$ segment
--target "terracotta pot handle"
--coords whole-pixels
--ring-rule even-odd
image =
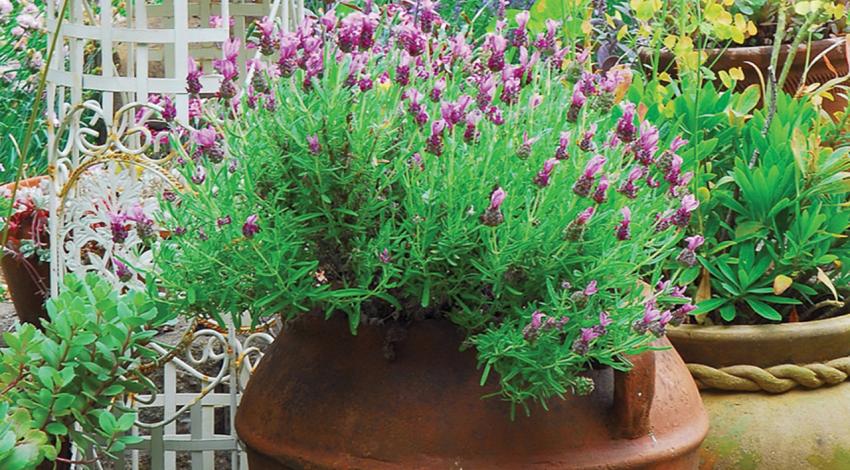
[[[654,351],[648,351],[629,358],[633,365],[632,369],[629,373],[615,372],[614,381],[614,413],[617,435],[622,438],[633,439],[646,435],[650,431],[649,414],[655,391],[655,384],[656,368]]]

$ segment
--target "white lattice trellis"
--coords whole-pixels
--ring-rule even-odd
[[[189,56],[199,59],[205,72],[212,71],[211,61],[222,56],[221,44],[231,35],[242,38],[252,20],[266,16],[278,18],[283,30],[291,30],[304,16],[303,0],[234,0],[163,0],[157,4],[148,4],[143,0],[126,2],[125,16],[116,11],[111,0],[67,0],[69,8],[61,22],[55,1],[47,2],[48,30],[58,32],[58,50],[48,67],[47,109],[50,173],[51,293],[56,296],[64,273],[94,271],[111,280],[118,288],[141,288],[139,276],[120,276],[117,262],[126,262],[135,268],[153,269],[148,242],[135,231],[118,241],[109,225],[115,215],[138,211],[138,218],[152,218],[158,210],[157,196],[165,189],[179,191],[183,183],[178,173],[169,169],[171,155],[149,120],[163,111],[159,106],[146,104],[152,95],[168,96],[174,101],[179,126],[188,126],[190,97],[186,89]],[[231,424],[239,394],[261,352],[256,344],[272,341],[266,333],[237,336],[232,328],[224,332],[211,328],[196,330],[191,326],[186,338],[205,343],[200,357],[194,357],[189,347],[184,358],[163,347],[164,387],[154,396],[134,397],[134,407],[161,409],[162,419],[154,423],[139,421],[135,430],[146,440],[129,452],[117,468],[139,468],[140,453],[148,454],[152,470],[176,469],[176,452],[190,452],[192,469],[212,469],[214,451],[231,452],[231,468],[238,469],[243,462],[233,426],[227,435],[215,434],[213,427],[215,409],[227,409]],[[198,381],[199,391],[178,393],[176,386],[178,372]],[[219,87],[220,77],[211,74],[201,77],[202,95],[210,94]],[[242,76],[249,80],[253,71],[245,69],[246,60],[260,53],[243,48],[238,58]],[[189,415],[190,433],[179,433],[176,424],[177,417]],[[200,372],[212,366],[218,373],[210,375]],[[210,22],[213,15],[222,17],[220,22]],[[232,31],[228,26],[233,17]]]

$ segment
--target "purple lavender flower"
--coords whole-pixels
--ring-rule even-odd
[[[219,143],[220,136],[214,128],[210,127],[206,127],[197,130],[192,133],[191,137],[198,147],[196,154],[199,152],[209,158],[212,163],[220,163],[223,159],[225,155],[224,150]]]
[[[242,232],[245,238],[251,239],[255,235],[260,232],[260,228],[258,224],[258,214],[252,214],[246,218],[246,220],[242,227]]]
[[[293,34],[283,34],[279,40],[280,44],[278,64],[278,68],[281,76],[286,78],[292,76],[292,75],[298,67],[297,60],[298,39]]]
[[[580,113],[582,108],[587,100],[585,96],[578,87],[575,87],[571,100],[570,106],[568,110],[567,117],[567,121],[573,123],[577,122]]]
[[[511,31],[511,43],[513,46],[518,48],[526,45],[528,38],[528,34],[526,28],[530,18],[530,15],[528,11],[522,11],[515,16],[515,20],[517,24],[517,27]]]
[[[599,324],[593,327],[598,336],[604,336],[607,332],[607,327],[611,325],[613,322],[609,315],[606,311],[601,311],[599,314]]]
[[[533,181],[537,185],[542,188],[548,186],[550,183],[550,178],[555,166],[560,162],[554,158],[550,158],[544,162],[543,168],[538,172]]]
[[[678,326],[682,324],[689,313],[696,309],[697,307],[691,303],[687,303],[682,305],[671,312],[671,318],[669,324],[673,326]]]
[[[129,230],[126,226],[126,216],[120,212],[118,213],[109,213],[110,227],[112,235],[112,239],[114,243],[121,243],[125,242],[129,234]]]
[[[589,152],[595,151],[596,147],[595,142],[594,144],[593,139],[597,130],[597,126],[594,122],[587,131],[585,131],[579,144],[579,148],[584,151]]]
[[[609,182],[607,176],[603,174],[600,178],[599,182],[592,196],[592,199],[599,204],[602,204],[607,201],[607,193],[609,186]]]
[[[595,182],[596,175],[602,168],[606,161],[605,157],[601,155],[596,155],[588,162],[582,174],[572,187],[574,193],[583,197],[588,197]]]
[[[170,97],[163,97],[162,106],[163,110],[161,114],[163,119],[167,122],[173,122],[177,116],[177,112],[176,107],[173,101]]]
[[[483,224],[491,227],[500,225],[504,221],[504,217],[500,209],[501,206],[506,197],[506,192],[501,187],[497,187],[492,193],[490,197],[490,203],[488,207],[481,216],[480,219]]]
[[[187,230],[185,227],[179,226],[177,228],[176,226],[173,232],[176,236],[181,236],[186,234]]]
[[[202,87],[200,80],[202,73],[198,66],[197,62],[190,56],[188,59],[187,86],[186,90],[191,95],[197,95],[202,92]]]
[[[116,258],[112,259],[115,274],[121,282],[128,282],[133,278],[133,274],[131,270],[122,262]]]
[[[525,160],[531,155],[532,147],[535,142],[540,139],[539,137],[529,138],[528,133],[524,131],[522,139],[522,143],[516,154],[518,158]],[[548,182],[548,176],[547,179]]]
[[[313,134],[306,137],[308,145],[309,150],[311,154],[318,155],[321,151],[321,147],[318,136],[319,135]]]
[[[640,127],[640,136],[633,146],[634,153],[640,163],[647,166],[653,163],[655,154],[658,149],[658,144],[659,136],[658,129],[647,121],[643,121]]]
[[[426,38],[420,29],[414,25],[407,23],[409,24],[402,24],[396,28],[396,35],[400,46],[412,57],[416,57],[422,54],[425,50],[427,46],[427,42]]]
[[[495,106],[491,106],[488,110],[487,115],[488,119],[495,125],[501,125],[505,123],[505,121],[501,109]]]
[[[202,165],[197,165],[194,173],[191,177],[191,181],[198,186],[204,182],[206,177],[206,173]]]
[[[227,216],[217,218],[216,223],[218,227],[221,227],[232,224],[232,219],[230,215],[225,215]]]
[[[677,258],[677,261],[686,266],[691,267],[695,265],[697,260],[696,255],[696,251],[705,241],[704,237],[698,235],[687,237],[685,240],[687,243],[686,247],[681,251]]]
[[[266,16],[256,23],[260,34],[259,44],[261,53],[266,56],[269,56],[273,54],[278,45],[278,38],[275,25],[274,20]]]
[[[426,140],[426,151],[436,156],[442,155],[443,149],[443,132],[447,126],[447,122],[441,119],[432,122],[431,129],[431,133]]]
[[[595,206],[590,206],[582,212],[572,221],[568,225],[564,232],[564,239],[572,241],[578,241],[583,235],[586,228],[586,224],[595,213]],[[595,283],[592,283],[595,287]]]
[[[502,89],[500,96],[500,100],[506,104],[509,105],[515,104],[518,100],[521,84],[520,80],[515,78],[504,78],[503,76]],[[510,66],[506,66],[505,70],[510,70]]]
[[[671,218],[671,223],[681,228],[687,227],[690,221],[692,212],[699,207],[699,203],[693,195],[687,194],[682,199],[680,208],[678,208]]]
[[[561,131],[559,138],[559,144],[555,152],[554,158],[561,160],[567,160],[569,157],[568,149],[570,138],[570,134],[565,131]]]
[[[561,22],[551,19],[547,19],[545,22],[547,32],[538,34],[534,43],[534,47],[546,54],[550,54],[553,53],[556,46],[556,34],[561,25]]]
[[[622,241],[630,239],[630,232],[631,212],[628,207],[621,208],[622,219],[616,229],[616,235],[617,239]]]
[[[498,34],[491,34],[487,36],[486,43],[490,53],[487,63],[488,68],[492,71],[495,72],[501,71],[505,65],[505,53],[507,46],[507,42],[505,38]]]
[[[577,354],[582,355],[588,354],[590,343],[594,340],[599,337],[598,332],[593,328],[582,328],[581,330],[580,337],[575,340],[572,346],[572,350]]]
[[[496,84],[494,76],[490,75],[487,78],[481,81],[478,86],[478,93],[476,99],[476,103],[481,110],[486,110],[491,103],[495,96]]]
[[[628,102],[623,105],[623,115],[618,119],[616,127],[616,133],[618,137],[622,142],[629,143],[633,141],[637,130],[634,124],[634,121],[636,108],[633,103]]]
[[[646,171],[645,167],[636,167],[631,170],[623,184],[616,190],[628,198],[633,199],[637,197],[638,188],[635,184],[636,181],[643,177]]]
[[[390,253],[388,249],[384,248],[378,255],[379,261],[384,264],[388,264],[392,262],[392,258]]]
[[[439,102],[441,99],[443,91],[445,90],[447,85],[444,77],[440,77],[435,83],[430,93],[430,99],[434,102]]]
[[[523,334],[524,338],[528,341],[534,341],[539,335],[540,330],[543,328],[546,315],[542,312],[536,309],[532,314],[530,322],[526,326],[523,330]]]
[[[481,120],[483,116],[480,110],[476,109],[470,113],[465,117],[466,125],[463,136],[464,141],[468,143],[472,143],[478,140],[480,133],[477,129],[477,123]]]
[[[410,79],[410,56],[406,54],[403,54],[401,59],[395,70],[395,82],[402,86],[408,86]]]

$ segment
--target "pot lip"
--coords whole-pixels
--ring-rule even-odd
[[[26,178],[22,179],[19,183],[21,187],[29,187],[36,186],[42,181],[50,177],[47,175],[39,175]],[[16,181],[12,181],[5,184],[0,185],[0,187],[5,188],[11,188],[15,185]]]
[[[699,49],[710,55],[725,54],[734,53],[740,55],[761,55],[772,51],[773,45],[765,45],[761,46],[748,46],[721,48],[715,48]],[[810,43],[801,43],[798,47],[799,50],[805,50],[806,46],[810,44],[813,49],[823,46],[824,49],[831,46],[836,43],[846,42],[845,37],[830,37],[813,41]],[[642,55],[649,54],[653,49],[646,47],[641,47],[638,54]],[[663,47],[660,52],[664,56],[671,56],[672,52]],[[791,48],[789,44],[786,44],[781,48],[786,51]]]
[[[784,340],[839,335],[846,335],[850,330],[850,313],[831,318],[804,322],[757,325],[717,325],[705,326],[689,324],[673,327],[668,330],[667,335],[673,338],[689,338],[703,340],[731,340],[756,336],[761,340]]]

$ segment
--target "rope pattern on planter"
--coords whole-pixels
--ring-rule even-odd
[[[717,390],[747,392],[754,392],[783,393],[798,387],[809,389],[835,385],[846,381],[850,375],[850,357],[842,357],[825,362],[802,365],[790,364],[785,364],[764,368],[748,365],[738,365],[719,368],[715,368],[701,364],[686,364],[700,390]]]

